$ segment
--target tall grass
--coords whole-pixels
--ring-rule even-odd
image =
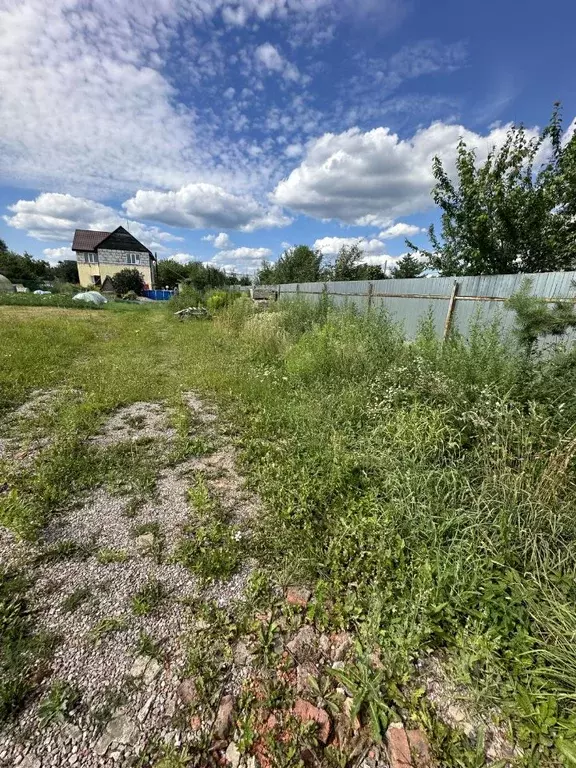
[[[414,343],[408,343],[386,314],[357,315],[351,310],[336,311],[327,304],[285,303],[264,315],[253,315],[247,304],[237,303],[220,319],[221,333],[233,337],[248,370],[241,397],[250,403],[245,420],[245,457],[254,484],[269,504],[258,534],[261,549],[288,579],[303,579],[320,586],[330,623],[355,629],[399,670],[409,670],[412,661],[434,649],[448,649],[458,661],[460,672],[492,701],[513,700],[519,687],[567,702],[576,697],[573,645],[576,633],[576,516],[574,390],[568,391],[565,374],[574,370],[574,355],[561,350],[548,359],[529,365],[515,343],[501,334],[497,325],[476,325],[467,341],[455,335],[442,346],[426,321]],[[559,399],[569,418],[558,414]]]

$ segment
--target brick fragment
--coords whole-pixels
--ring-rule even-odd
[[[401,723],[392,723],[389,727],[386,733],[386,741],[391,768],[413,768],[411,757],[409,744],[405,729]]]

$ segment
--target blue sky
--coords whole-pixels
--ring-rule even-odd
[[[111,229],[122,223],[162,258],[197,259],[240,272],[253,271],[264,257],[274,261],[289,244],[305,243],[319,247],[330,260],[342,244],[360,238],[369,262],[390,264],[405,252],[404,236],[425,245],[424,228],[437,217],[430,199],[432,156],[439,153],[450,170],[459,136],[476,146],[479,158],[502,141],[510,121],[536,129],[547,122],[554,101],[562,100],[567,130],[576,115],[572,54],[576,10],[568,0],[557,0],[545,16],[541,2],[426,0],[146,0],[0,0],[0,235],[11,248],[53,261],[68,257],[74,228]]]

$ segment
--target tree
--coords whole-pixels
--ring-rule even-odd
[[[117,295],[122,296],[132,291],[140,296],[145,289],[145,282],[143,277],[137,268],[125,268],[116,273],[112,278],[112,282]]]
[[[397,261],[396,265],[392,271],[392,277],[396,279],[411,278],[415,278],[421,276],[426,267],[426,264],[419,260],[411,253],[407,253]]]
[[[25,252],[23,255],[18,254],[7,249],[3,251],[0,247],[0,273],[13,282],[22,282],[29,283],[37,287],[40,283],[53,278],[53,272],[48,262],[35,259],[29,254]]]
[[[365,255],[359,243],[355,243],[351,245],[343,245],[330,272],[332,279],[337,281],[358,280],[373,280],[384,279],[385,275],[380,265],[372,265],[366,264],[361,261]]]
[[[562,124],[559,105],[555,105],[549,125],[537,136],[531,137],[523,126],[511,128],[502,147],[491,151],[483,164],[477,166],[475,152],[462,140],[458,143],[456,166],[456,181],[452,181],[438,156],[433,161],[433,171],[436,182],[433,191],[434,200],[441,209],[441,235],[437,236],[433,225],[428,229],[433,250],[424,252],[431,267],[443,275],[468,275],[567,270],[576,269],[576,133],[567,141],[563,141]],[[407,240],[408,247],[419,250]]]
[[[158,261],[157,266],[157,274],[156,281],[158,286],[162,288],[166,287],[172,289],[185,280],[187,276],[187,267],[171,259]]]
[[[73,260],[64,260],[58,262],[57,266],[53,268],[54,276],[61,281],[69,283],[78,284],[79,282],[79,277],[78,273],[77,262]]]
[[[274,269],[275,273],[275,278],[274,283],[288,283],[315,282],[321,279],[321,272],[322,254],[306,245],[299,245],[286,250],[277,262]]]

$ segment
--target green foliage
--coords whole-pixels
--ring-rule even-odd
[[[40,726],[44,728],[54,722],[62,723],[71,718],[74,708],[80,703],[80,693],[77,688],[65,681],[56,681],[52,685],[48,694],[40,703],[38,710]]]
[[[507,300],[506,307],[516,312],[516,327],[515,332],[520,342],[528,352],[532,351],[537,340],[548,335],[559,336],[563,334],[570,328],[576,327],[576,316],[573,303],[565,302],[559,302],[551,306],[543,299],[530,295],[531,284],[529,280],[524,282],[520,291]]]
[[[77,588],[64,599],[62,603],[62,611],[69,613],[74,613],[78,608],[82,604],[92,597],[92,592],[90,588],[85,586]]]
[[[550,124],[537,136],[532,138],[523,126],[511,128],[502,147],[491,151],[482,166],[477,164],[474,150],[467,147],[463,139],[459,141],[456,165],[457,181],[453,182],[439,157],[434,158],[433,170],[436,182],[433,192],[434,201],[441,208],[442,231],[439,238],[432,225],[429,230],[433,250],[426,253],[430,266],[442,275],[470,275],[552,271],[575,269],[576,262],[576,135],[564,143],[559,105],[555,105]],[[551,151],[543,164],[539,163],[548,141]]]
[[[77,261],[73,260],[64,260],[58,262],[57,266],[53,268],[54,277],[64,283],[78,285],[79,279]]]
[[[124,549],[102,548],[96,553],[96,557],[99,563],[103,564],[118,563],[125,562],[128,558],[128,554]]]
[[[219,290],[221,291],[214,291],[209,293],[206,298],[206,306],[210,313],[215,313],[223,309],[231,304],[243,294],[236,292]]]
[[[22,575],[5,569],[0,571],[0,724],[15,715],[23,706],[27,696],[32,692],[37,684],[34,680],[33,673],[48,657],[51,648],[51,644],[48,637],[35,632],[33,615],[26,594],[29,584]]]
[[[384,279],[385,275],[380,266],[361,263],[364,253],[360,244],[353,244],[348,246],[344,245],[340,250],[333,266],[328,269],[326,277],[332,280],[338,281],[359,280],[375,280]]]
[[[137,655],[140,655],[150,657],[162,662],[164,658],[164,653],[162,650],[160,643],[154,641],[150,635],[144,632],[141,632],[137,641],[135,651]]]
[[[426,268],[427,265],[410,253],[407,253],[397,261],[392,271],[392,277],[396,279],[404,279],[421,277]]]
[[[163,584],[157,579],[150,579],[132,596],[131,605],[133,613],[138,616],[150,615],[156,611],[167,596],[166,590]]]
[[[314,282],[320,280],[322,275],[321,265],[322,261],[322,255],[319,251],[315,251],[306,245],[299,245],[286,250],[274,265],[264,261],[258,275],[258,281],[262,284],[275,284],[305,282]]]
[[[132,268],[128,267],[121,270],[112,277],[112,282],[117,295],[124,296],[130,292],[134,292],[138,296],[142,294],[145,289],[145,282],[143,276],[137,268]]]
[[[202,524],[190,525],[186,528],[185,535],[178,544],[175,555],[175,559],[202,579],[209,581],[218,580],[227,580],[238,570],[241,560],[241,544],[236,531],[227,523],[220,520],[211,520]]]
[[[14,283],[26,283],[28,287],[33,290],[39,288],[45,281],[50,280],[53,276],[53,272],[48,262],[36,259],[26,252],[22,256],[14,252],[7,250],[0,251],[0,273]]]
[[[41,295],[37,295],[32,293],[18,293],[0,292],[0,306],[15,306],[32,307],[36,306],[46,308],[66,308],[71,309],[96,311],[104,309],[107,305],[97,305],[81,301],[74,301],[68,293],[54,293]]]
[[[186,284],[181,287],[178,294],[173,296],[168,302],[170,309],[175,312],[188,307],[195,307],[204,306],[204,297],[201,292],[191,285]]]
[[[34,506],[20,496],[17,490],[13,488],[8,494],[3,494],[0,498],[0,524],[11,530],[22,539],[35,540],[43,521],[37,510]]]
[[[118,617],[104,617],[90,630],[88,637],[94,644],[99,645],[107,634],[124,631],[129,627],[125,619]]]

